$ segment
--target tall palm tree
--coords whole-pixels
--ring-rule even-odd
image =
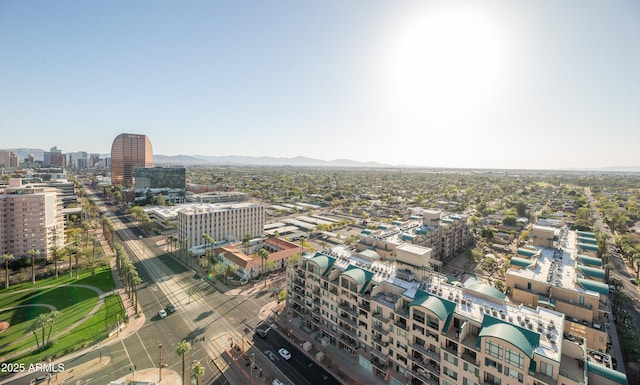
[[[64,249],[60,249],[59,247],[54,245],[51,250],[51,256],[52,254],[54,260],[54,264],[55,278],[58,278],[58,259],[64,255]]]
[[[73,277],[72,264],[72,257],[79,252],[79,248],[74,244],[67,246],[67,247],[69,258],[69,268],[70,278]]]
[[[46,323],[49,325],[49,331],[48,331],[46,340],[43,340],[43,346],[44,346],[50,342],[51,333],[53,328],[55,318],[60,315],[60,311],[53,311],[49,313],[48,312],[47,321]]]
[[[191,344],[184,340],[183,341],[179,343],[176,349],[177,354],[182,356],[182,381],[183,385],[185,385],[185,356],[191,349]]]
[[[196,385],[199,385],[199,377],[205,374],[205,369],[199,361],[196,361],[193,365],[191,369],[191,377],[196,379]]]
[[[270,254],[265,248],[261,248],[258,252],[258,256],[261,258],[262,270],[262,272],[264,277],[265,285],[266,288],[267,282],[266,277],[267,279],[265,264],[268,259],[270,255]]]
[[[27,254],[31,256],[32,276],[32,282],[34,285],[36,281],[35,278],[35,256],[41,253],[40,252],[40,251],[36,249],[31,249],[27,251]]]
[[[14,255],[9,253],[4,253],[6,254],[2,254],[1,258],[5,261],[5,288],[9,288],[9,266],[8,268],[9,261],[15,259]]]

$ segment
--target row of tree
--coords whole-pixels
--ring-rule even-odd
[[[137,292],[138,286],[142,281],[135,266],[131,261],[123,246],[119,243],[115,243],[114,247],[116,260],[116,266],[126,291],[128,298],[133,298],[134,309],[138,312],[137,300],[138,300]]]

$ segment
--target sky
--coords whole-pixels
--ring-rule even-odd
[[[345,159],[427,167],[548,169],[640,166],[640,2],[633,0],[458,0],[438,1],[422,0],[234,1],[222,0],[188,1],[0,0],[0,148],[49,148],[56,146],[64,152],[109,153],[114,139],[120,133],[145,134],[150,138],[155,155],[238,155],[284,157],[305,156],[322,160]]]

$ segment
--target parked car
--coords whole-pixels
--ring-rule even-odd
[[[284,385],[284,383],[280,380],[277,378],[276,377],[273,381],[272,385]]]
[[[163,309],[158,312],[158,317],[159,315],[160,319],[162,319],[166,317],[167,317],[167,311],[166,313],[165,309]]]
[[[172,304],[171,303],[167,305],[166,309],[167,313],[174,313],[176,311],[176,307]]]
[[[292,357],[291,356],[290,352],[286,349],[284,348],[280,348],[278,351],[279,355],[286,360],[288,360]]]
[[[259,337],[264,338],[266,337],[267,332],[265,330],[261,329],[256,329],[256,332],[255,332]]]

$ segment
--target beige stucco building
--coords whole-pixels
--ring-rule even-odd
[[[573,286],[577,301],[582,294],[586,304],[572,308],[568,292],[554,291],[556,307],[545,305],[538,297],[543,293],[535,293],[525,298],[527,281],[523,279],[508,281],[518,301],[513,301],[495,288],[475,280],[468,280],[463,284],[448,284],[445,276],[413,267],[420,258],[416,255],[396,254],[393,261],[369,250],[354,254],[346,248],[334,248],[327,252],[306,256],[298,267],[288,270],[287,307],[291,315],[289,328],[299,328],[312,341],[320,341],[326,355],[345,358],[337,352],[346,350],[352,353],[354,363],[377,378],[375,383],[400,384],[460,385],[488,384],[569,385],[593,383],[604,384],[627,384],[625,375],[612,369],[610,356],[590,348],[587,342],[597,344],[600,332],[592,323],[597,319],[578,312],[590,325],[577,324],[563,313],[587,309],[591,315],[599,314],[601,294]],[[542,290],[532,283],[530,291]],[[549,256],[547,250],[539,255]]]
[[[22,185],[21,179],[15,178],[9,181],[9,186],[0,191],[0,254],[12,254],[16,257],[27,256],[29,250],[33,249],[40,252],[40,257],[49,257],[52,247],[56,246],[60,248],[64,246],[64,220],[62,212],[62,202],[56,188],[26,185]]]

